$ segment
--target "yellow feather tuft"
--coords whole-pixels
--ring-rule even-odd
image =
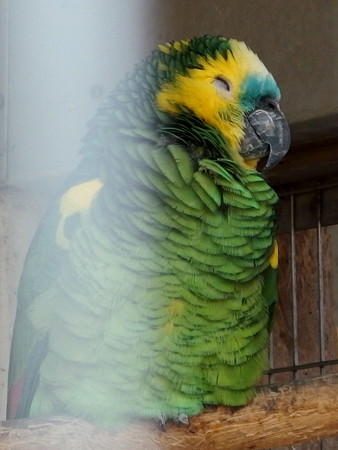
[[[175,41],[173,45],[176,51],[181,52],[183,51],[186,46],[188,42],[189,41]]]
[[[175,327],[173,322],[167,322],[162,328],[162,329],[164,333],[164,335],[169,335],[173,333]]]
[[[270,264],[272,268],[277,269],[278,265],[278,246],[277,241],[275,241],[273,251],[269,259]]]
[[[183,40],[181,41],[176,41],[172,43],[166,43],[165,45],[161,45],[161,44],[158,46],[161,51],[165,53],[169,54],[173,47],[176,51],[180,52],[184,51],[185,47],[189,44],[189,40]]]
[[[167,309],[171,317],[175,317],[181,315],[184,308],[184,302],[181,300],[177,300],[179,299],[175,300],[167,307]]]
[[[159,63],[159,69],[166,71],[170,70],[169,69],[168,66],[162,63]]]
[[[161,45],[158,46],[160,50],[164,53],[169,54],[170,52],[170,50],[169,45],[171,44],[163,45],[159,44]]]
[[[245,164],[251,168],[256,169],[257,165],[259,161],[258,159],[253,159],[255,160],[247,160],[246,159]]]
[[[80,184],[73,186],[66,191],[61,198],[59,206],[59,212],[61,216],[56,233],[56,241],[59,246],[65,249],[69,248],[70,242],[65,236],[64,229],[66,219],[74,214],[82,212],[90,208],[95,197],[99,190],[103,187],[103,182],[97,178]]]

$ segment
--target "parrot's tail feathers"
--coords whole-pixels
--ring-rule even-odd
[[[8,397],[7,416],[7,420],[16,418],[23,389],[24,383],[24,378],[23,376],[19,378],[19,380],[14,385],[10,387]]]
[[[14,419],[24,418],[29,416],[32,403],[35,393],[39,383],[39,369],[41,362],[45,357],[48,347],[48,337],[47,335],[36,342],[29,358],[29,362],[25,374],[19,378],[19,380],[10,388],[9,393],[10,397],[8,402],[9,406],[9,418],[16,418]]]

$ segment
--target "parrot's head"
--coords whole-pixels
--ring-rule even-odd
[[[203,126],[217,130],[226,139],[227,155],[213,155],[219,158],[229,156],[244,167],[255,166],[257,161],[266,156],[265,170],[275,166],[288,151],[290,144],[290,134],[287,122],[279,107],[280,91],[274,79],[258,57],[242,42],[222,37],[205,36],[187,41],[175,42],[160,47],[156,54],[161,82],[158,87],[156,102],[158,108],[172,117],[194,117]]]

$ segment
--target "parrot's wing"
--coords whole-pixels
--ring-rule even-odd
[[[47,309],[44,313],[48,314],[48,298],[53,299],[53,281],[58,278],[58,274],[68,257],[67,242],[79,226],[76,208],[79,201],[78,194],[82,186],[91,184],[90,196],[100,187],[98,180],[89,176],[93,175],[87,172],[80,166],[63,188],[60,197],[54,201],[41,222],[36,232],[27,255],[18,290],[18,303],[11,352],[9,372],[9,394],[7,414],[9,418],[15,418],[24,417],[28,415],[33,397],[39,380],[39,368],[48,350],[48,332],[42,328],[35,327],[29,318],[29,313],[37,299],[43,296],[44,301],[40,303]],[[75,201],[75,208],[72,213],[67,215],[65,201],[71,202],[72,194]]]

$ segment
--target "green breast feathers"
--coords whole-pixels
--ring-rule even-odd
[[[11,354],[8,417],[74,415],[115,430],[136,418],[175,419],[183,420],[203,410],[205,404],[245,405],[253,398],[255,385],[267,365],[267,347],[276,296],[277,247],[275,239],[275,205],[278,198],[257,169],[257,161],[265,159],[265,170],[278,163],[289,148],[289,129],[279,106],[280,92],[273,78],[259,59],[243,43],[221,37],[205,37],[168,44],[155,51],[121,82],[91,122],[82,149],[82,161],[42,221],[28,253],[19,288],[18,307]]]

